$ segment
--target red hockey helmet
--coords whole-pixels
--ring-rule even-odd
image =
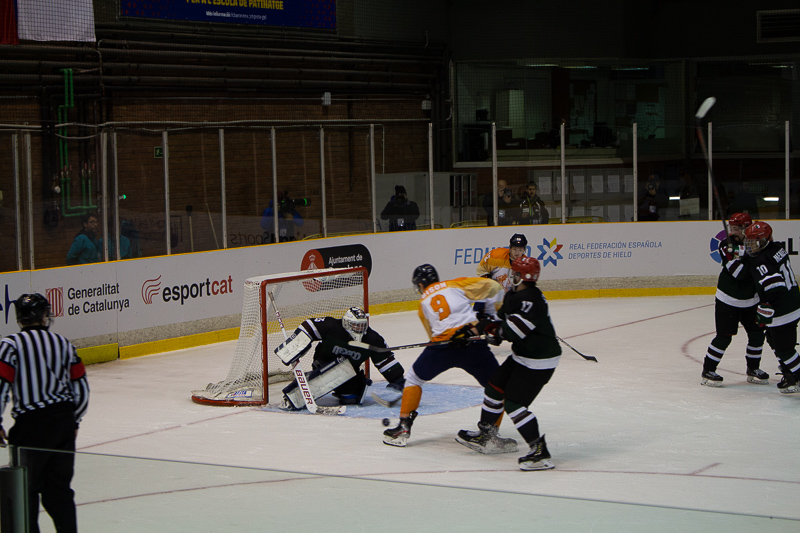
[[[536,258],[525,256],[515,259],[511,266],[512,271],[519,274],[520,281],[531,282],[536,282],[539,278],[541,267],[539,262]]]
[[[769,244],[772,240],[772,228],[768,223],[761,221],[754,221],[745,231],[745,248],[748,255],[755,256]]]
[[[750,215],[746,213],[738,212],[731,215],[728,221],[729,226],[737,225],[738,226],[742,226],[745,228],[749,227],[752,223],[752,219]]]

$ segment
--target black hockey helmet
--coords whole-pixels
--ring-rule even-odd
[[[420,283],[423,287],[427,287],[430,285],[439,281],[439,277],[435,268],[429,264],[424,264],[415,268],[412,278],[412,284],[416,289]]]
[[[518,247],[527,248],[528,242],[526,238],[523,234],[514,234],[511,238],[509,244],[509,248],[514,247]]]
[[[17,322],[20,327],[30,325],[34,325],[43,324],[49,327],[49,320],[51,316],[51,306],[45,297],[37,292],[33,294],[24,294],[14,301]]]

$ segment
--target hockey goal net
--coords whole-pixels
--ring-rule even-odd
[[[341,269],[326,269],[271,275],[249,278],[245,281],[240,331],[233,358],[227,377],[222,381],[209,384],[205,389],[192,391],[192,401],[203,404],[235,406],[240,405],[264,405],[269,401],[268,383],[293,379],[293,373],[274,353],[274,349],[306,319],[326,316],[341,317],[350,307],[357,306],[368,312],[367,270],[362,267]],[[307,372],[311,370],[312,356],[306,353],[299,364]]]

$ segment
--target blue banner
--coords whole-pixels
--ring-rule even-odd
[[[336,0],[161,0],[157,2],[150,0],[120,0],[120,16],[223,23],[256,24],[274,26],[284,26],[300,28],[336,29]]]

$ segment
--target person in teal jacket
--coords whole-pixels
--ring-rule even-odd
[[[66,261],[67,265],[72,265],[94,263],[101,261],[100,244],[96,236],[99,225],[97,216],[92,213],[82,216],[83,229],[77,233],[67,254]]]

